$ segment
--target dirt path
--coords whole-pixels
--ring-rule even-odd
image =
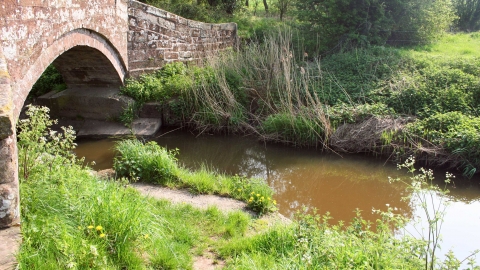
[[[143,195],[152,197],[158,199],[165,199],[170,201],[175,204],[182,203],[190,204],[194,207],[202,209],[207,209],[208,207],[215,206],[220,210],[224,212],[228,212],[238,210],[244,211],[254,215],[254,213],[247,209],[247,204],[241,201],[225,197],[222,197],[214,195],[196,195],[184,190],[176,190],[159,186],[141,183],[135,183],[131,185],[143,194]]]

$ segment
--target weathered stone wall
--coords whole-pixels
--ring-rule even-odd
[[[15,127],[13,116],[13,107],[12,94],[10,84],[10,76],[7,69],[7,64],[2,52],[2,48],[0,44],[0,229],[19,222],[19,206],[18,173]]]
[[[237,25],[233,23],[216,24],[204,23],[186,19],[174,14],[133,0],[129,0],[128,7],[128,21],[129,25],[128,38],[128,52],[129,74],[133,76],[161,68],[166,63],[176,61],[196,61],[226,48],[235,46],[237,41]]]

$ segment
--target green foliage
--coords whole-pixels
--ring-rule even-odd
[[[333,127],[337,127],[343,124],[348,123],[356,123],[360,122],[369,117],[374,116],[391,116],[396,114],[393,109],[382,103],[378,103],[368,104],[368,103],[357,105],[350,105],[343,103],[326,108],[325,110],[329,120]]]
[[[402,57],[399,51],[393,48],[377,46],[373,46],[369,48],[359,49],[334,54],[325,58],[320,62],[321,68],[319,72],[322,80],[316,90],[318,94],[324,102],[330,105],[334,105],[341,102],[346,103],[355,104],[368,102],[376,97],[370,97],[370,93],[376,89],[385,82],[389,80],[401,63]]]
[[[461,31],[471,32],[472,31],[476,31],[480,29],[480,1],[476,0],[452,0],[455,7],[458,18],[455,24],[457,28]]]
[[[177,151],[168,151],[152,141],[144,144],[137,140],[124,140],[116,143],[116,150],[119,154],[114,160],[114,168],[118,175],[147,182],[160,183],[164,184],[168,182],[177,180],[177,176],[179,168],[176,162]]]
[[[160,70],[152,74],[142,74],[138,80],[132,79],[127,79],[126,86],[121,89],[122,93],[133,98],[137,101],[141,102],[156,101],[164,102],[173,97],[180,95],[185,90],[193,86],[193,78],[187,74],[187,68],[182,62],[174,62],[166,65]]]
[[[272,135],[282,141],[291,142],[298,145],[316,145],[324,140],[324,130],[323,125],[314,119],[310,119],[302,115],[294,116],[287,113],[280,113],[278,114],[273,114],[268,116],[262,124],[263,132],[271,136]]]
[[[237,23],[238,30],[238,34],[242,41],[251,42],[249,41],[258,42],[263,42],[266,36],[268,36],[269,32],[274,31],[280,26],[284,24],[275,18],[268,18],[270,17],[260,18],[246,14],[244,15],[238,15],[232,18],[235,23]]]
[[[234,256],[233,264],[227,265],[227,269],[339,269],[418,269],[422,267],[421,254],[423,243],[407,237],[399,239],[395,238],[390,227],[403,223],[403,218],[393,214],[390,210],[378,219],[376,230],[358,214],[356,218],[347,226],[338,225],[332,226],[328,222],[331,217],[327,214],[322,217],[315,214],[298,213],[296,222],[290,227],[277,227],[255,236],[230,243],[221,249],[221,255],[226,256]]]
[[[32,87],[32,89],[29,94],[29,97],[32,98],[38,97],[49,92],[53,90],[56,91],[61,91],[66,89],[66,86],[63,80],[62,76],[53,65],[49,65],[37,81]]]
[[[196,222],[204,222],[212,226],[222,228],[222,224],[227,222],[227,217],[221,216],[215,221],[219,225],[212,225],[213,221],[205,220],[199,212],[163,204],[154,207],[151,201],[141,196],[133,188],[125,188],[125,182],[100,181],[91,171],[81,166],[84,160],[77,160],[72,154],[74,135],[68,132],[63,136],[53,133],[50,128],[54,121],[49,119],[47,108],[30,106],[26,114],[31,118],[20,121],[18,135],[19,157],[19,166],[29,173],[21,174],[20,179],[22,226],[23,241],[17,258],[21,269],[141,269],[155,266],[159,268],[191,268],[191,256],[188,251],[199,241],[194,236],[205,230],[187,225]],[[163,250],[162,254],[172,254],[163,262],[155,250]],[[185,235],[189,235],[192,240],[187,243],[179,241]],[[173,213],[181,213],[181,216],[171,217]],[[190,222],[184,222],[187,215]],[[150,260],[144,260],[147,253]]]
[[[119,115],[118,120],[125,125],[125,126],[130,128],[132,123],[138,116],[138,110],[139,110],[141,106],[141,102],[130,102],[121,114]]]
[[[410,124],[407,127],[408,132],[418,137],[429,141],[434,144],[439,145],[443,147],[450,152],[458,156],[462,159],[468,160],[472,170],[480,165],[480,117],[471,117],[458,112],[448,112],[435,114],[429,117]]]
[[[477,114],[478,102],[474,94],[479,91],[478,67],[472,66],[470,61],[458,61],[447,62],[441,59],[419,54],[413,54],[407,58],[406,68],[398,74],[391,84],[382,92],[384,102],[393,108],[399,113],[403,113],[425,117],[436,113],[440,113],[458,111],[468,114]]]
[[[273,195],[273,190],[267,185],[263,179],[252,179],[239,176],[235,175],[236,176],[230,177],[231,181],[229,187],[231,193],[234,198],[246,201],[249,208],[259,213],[263,213],[272,212],[276,210],[276,201],[272,199]]]
[[[225,21],[233,15],[241,11],[241,6],[239,1],[235,0],[160,0],[141,0],[150,5],[163,9],[181,16],[188,19],[205,22],[216,23]]]
[[[429,43],[447,30],[455,18],[452,3],[448,0],[439,0],[417,1],[413,0],[401,1],[397,0],[381,1],[374,0],[366,1],[336,1],[332,0],[326,1],[308,0],[296,2],[298,20],[302,22],[306,35],[318,35],[321,40],[318,48],[311,48],[310,51],[318,53],[335,47],[339,44],[359,46],[371,45],[382,45],[388,40],[397,44]]]
[[[330,0],[326,1],[309,0],[305,1],[296,1],[297,18],[301,21],[308,34],[312,34],[317,33],[322,39],[320,48],[315,52],[324,51],[335,46],[336,43],[341,40],[345,41],[349,40],[360,45],[365,45],[369,43],[378,44],[384,42],[387,37],[382,30],[390,29],[393,22],[386,12],[383,2],[377,1],[338,1]]]
[[[249,208],[259,213],[263,213],[274,211],[276,202],[272,199],[273,191],[262,179],[253,179],[236,176],[227,176],[215,174],[204,168],[198,171],[194,172],[179,167],[175,157],[179,151],[169,151],[159,146],[153,141],[145,143],[135,140],[125,140],[117,143],[116,148],[118,155],[114,160],[114,167],[118,175],[128,177],[134,181],[138,180],[166,185],[173,187],[184,188],[188,188],[192,193],[201,194],[217,194],[232,197],[247,202]],[[249,200],[251,192],[259,194],[266,199],[253,202]]]
[[[62,127],[63,134],[49,128],[58,121],[51,120],[48,114],[49,110],[47,107],[40,107],[27,105],[27,109],[26,114],[28,118],[20,120],[16,127],[21,131],[18,135],[18,146],[20,154],[19,156],[22,166],[19,166],[19,170],[23,173],[23,177],[26,181],[32,172],[40,168],[48,167],[52,170],[54,165],[63,164],[67,166],[75,162],[75,156],[71,151],[77,146],[74,142],[75,136],[75,132],[70,125],[68,128]]]

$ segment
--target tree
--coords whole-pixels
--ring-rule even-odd
[[[283,19],[289,8],[292,4],[292,0],[277,0],[277,1],[275,4],[279,11],[280,20],[284,20]]]
[[[334,46],[340,41],[348,40],[361,44],[373,42],[378,38],[382,36],[381,30],[390,28],[392,21],[386,16],[385,12],[384,1],[376,0],[361,0],[357,1],[345,0],[305,0],[296,2],[297,16],[298,20],[304,23],[304,28],[311,34],[317,34],[321,39],[320,50],[322,51]]]
[[[456,23],[456,27],[460,30],[469,32],[471,31],[475,31],[480,29],[480,0],[454,0],[454,4],[456,12],[458,19]]]
[[[388,41],[401,40],[405,43],[428,43],[443,33],[452,23],[455,17],[451,0],[304,0],[296,2],[297,14],[297,19],[302,22],[307,35],[317,34],[321,39],[318,49],[324,51],[341,43],[345,43],[357,45],[384,44]]]
[[[268,9],[268,5],[267,0],[263,0],[263,4],[265,9],[265,11],[267,14],[269,10]]]

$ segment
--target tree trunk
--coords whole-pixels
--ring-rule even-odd
[[[268,13],[268,7],[267,0],[263,0],[264,8],[265,8],[265,12]]]

